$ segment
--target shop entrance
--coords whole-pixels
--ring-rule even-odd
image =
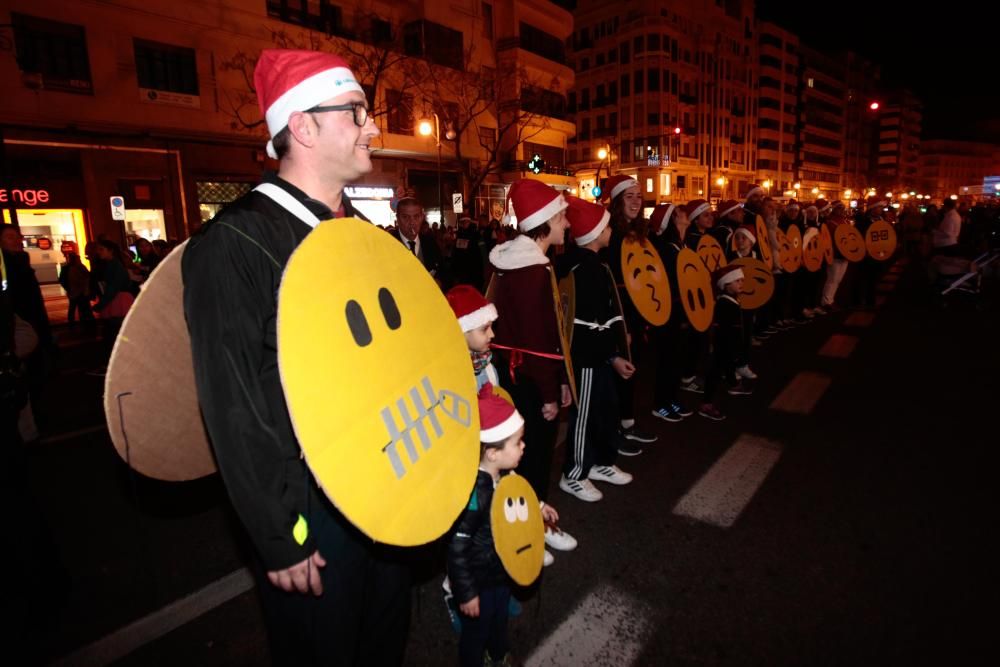
[[[87,240],[82,209],[18,209],[16,213],[19,227],[39,283],[56,283],[60,266],[66,259],[61,249],[74,250],[79,253],[84,264],[89,267],[89,262],[83,253]],[[4,222],[11,223],[11,217],[8,210],[3,210]]]

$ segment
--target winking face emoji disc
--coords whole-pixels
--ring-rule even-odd
[[[310,233],[289,259],[278,294],[278,362],[286,402],[305,460],[324,492],[349,521],[375,541],[407,547],[427,543],[446,533],[465,505],[477,473],[479,457],[479,427],[478,404],[465,339],[444,296],[417,259],[392,237],[366,222],[351,218],[323,222]]]

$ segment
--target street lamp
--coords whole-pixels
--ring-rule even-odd
[[[769,195],[770,197],[770,192],[772,184],[772,183],[769,179],[764,181],[763,180],[762,186],[766,189],[768,197]]]
[[[720,188],[720,202],[725,196],[725,192],[726,178],[721,176],[716,179],[716,183]]]
[[[443,205],[442,176],[442,147],[440,129],[440,120],[437,112],[432,112],[433,120],[433,125],[429,119],[423,119],[419,121],[418,128],[418,132],[423,136],[434,136],[437,149],[437,176],[438,208],[440,219],[440,223],[444,228],[445,220]],[[445,138],[452,141],[456,136],[453,130],[447,128]]]

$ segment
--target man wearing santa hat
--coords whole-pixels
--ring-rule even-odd
[[[267,153],[279,161],[278,172],[231,205],[189,241],[183,257],[184,309],[190,334],[197,389],[203,417],[228,494],[255,550],[255,575],[269,635],[272,660],[277,664],[400,664],[409,618],[409,575],[396,550],[376,544],[351,525],[319,489],[302,456],[288,414],[278,370],[276,331],[277,294],[284,268],[293,251],[322,219],[357,215],[343,193],[345,186],[372,170],[371,142],[379,135],[360,84],[340,57],[314,51],[263,50],[253,79],[269,134]]]

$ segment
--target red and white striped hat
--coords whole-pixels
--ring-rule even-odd
[[[306,110],[348,91],[364,92],[344,59],[329,53],[305,50],[265,49],[258,59],[254,74],[254,83],[261,110],[272,138],[287,126],[289,117],[293,112]],[[278,159],[272,143],[269,139],[266,149],[270,157]]]
[[[478,402],[480,418],[480,442],[489,443],[502,442],[518,431],[524,424],[524,420],[512,404],[503,398],[493,393],[493,385],[488,383],[483,386],[478,395]]]

